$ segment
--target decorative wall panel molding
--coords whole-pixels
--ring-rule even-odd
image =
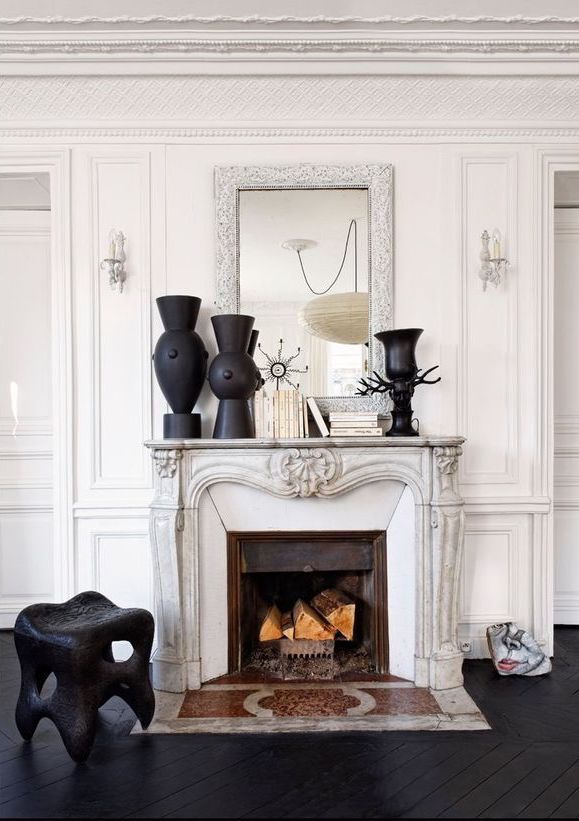
[[[469,441],[461,469],[461,482],[467,485],[517,484],[519,476],[519,415],[518,278],[514,264],[507,275],[509,280],[498,288],[483,292],[478,273],[479,235],[487,225],[500,226],[508,244],[508,252],[513,261],[517,259],[518,168],[516,154],[506,156],[485,154],[461,156],[459,172],[462,292],[461,341],[459,361],[458,416],[459,428]]]
[[[579,52],[579,39],[558,37],[548,39],[430,38],[403,39],[399,38],[306,38],[276,39],[270,38],[204,39],[180,37],[119,37],[116,33],[114,37],[102,38],[25,39],[21,37],[0,40],[0,55],[101,55],[107,59],[114,59],[115,55],[136,54],[153,58],[168,55],[206,55],[241,54],[265,57],[269,54],[285,54],[300,57],[308,55],[327,54],[376,56],[430,54],[510,55],[514,57],[534,55],[572,55]]]
[[[574,128],[579,117],[579,84],[574,77],[424,76],[270,76],[245,77],[221,76],[71,76],[1,77],[0,82],[0,119],[21,126],[23,122],[51,124],[79,119],[106,123],[108,127],[119,122],[162,122],[164,127],[169,121],[215,124],[219,121],[233,123],[238,130],[245,123],[255,129],[255,122],[329,123],[344,127],[350,119],[356,123],[388,121],[425,121],[464,123],[488,122],[490,111],[494,122],[535,122],[543,127],[561,124]]]

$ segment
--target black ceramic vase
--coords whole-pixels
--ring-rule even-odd
[[[257,383],[261,376],[249,351],[255,317],[238,314],[224,314],[211,317],[219,351],[209,368],[209,382],[214,393],[220,401],[213,434],[213,438],[221,439],[244,438],[255,438],[255,430],[248,401],[256,390]]]
[[[194,331],[201,304],[201,298],[185,295],[170,295],[157,298],[156,302],[165,330],[158,340],[154,353],[154,364],[156,376],[162,391],[173,412],[164,415],[163,424],[164,438],[201,438],[201,415],[191,413],[198,399],[206,376],[208,353],[200,336]]]
[[[418,432],[412,425],[413,412],[411,402],[414,391],[414,381],[418,372],[415,350],[419,338],[424,329],[411,328],[386,331],[373,335],[383,344],[385,351],[385,364],[386,376],[392,387],[390,391],[393,407],[391,412],[392,418],[392,426],[385,436],[417,436]]]

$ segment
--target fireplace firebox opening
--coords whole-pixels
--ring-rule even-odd
[[[230,674],[245,671],[287,679],[334,679],[345,673],[388,674],[388,622],[386,536],[385,531],[330,532],[291,532],[229,532],[228,537],[228,665]]]

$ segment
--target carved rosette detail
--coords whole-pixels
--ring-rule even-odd
[[[160,478],[173,478],[177,470],[178,464],[183,455],[183,451],[175,449],[169,450],[162,450],[154,450],[152,456],[156,471]]]
[[[333,450],[322,448],[295,448],[282,452],[274,457],[274,463],[272,471],[273,476],[280,479],[293,494],[304,498],[312,496],[322,495],[322,491],[330,484],[338,480],[342,472],[342,461],[340,455]]]

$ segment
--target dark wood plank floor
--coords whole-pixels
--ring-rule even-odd
[[[499,679],[488,662],[470,662],[465,665],[466,685],[494,728],[484,733],[397,733],[240,736],[127,736],[135,720],[130,710],[116,699],[104,706],[96,746],[87,764],[78,766],[70,761],[51,722],[43,719],[31,744],[21,743],[12,718],[20,677],[10,632],[0,633],[1,670],[0,697],[0,818],[153,818],[164,817],[187,818],[423,818],[442,817],[465,818],[579,818],[579,628],[559,628],[556,632],[556,659],[552,676],[542,679]]]

